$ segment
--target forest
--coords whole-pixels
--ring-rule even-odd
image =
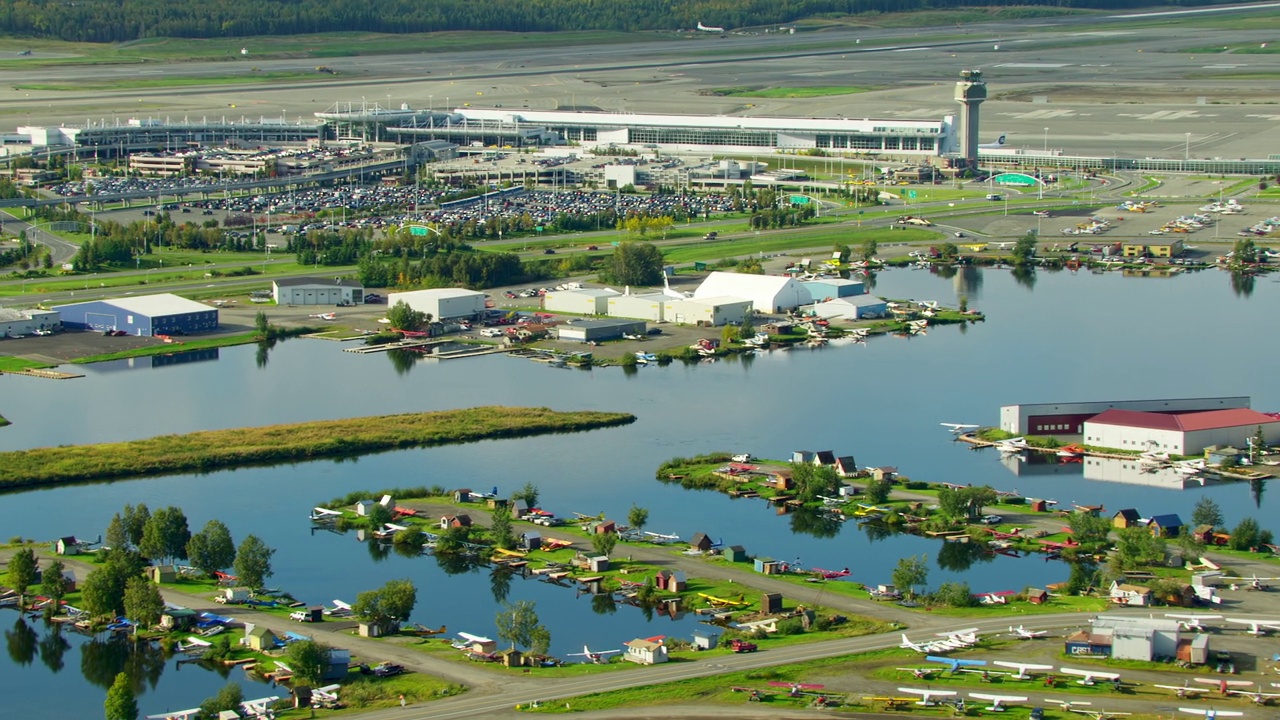
[[[973,0],[652,0],[491,0],[481,3],[458,0],[437,0],[427,3],[404,0],[369,0],[357,3],[340,0],[225,0],[215,3],[162,0],[79,0],[73,3],[50,0],[14,0],[0,6],[0,32],[25,37],[101,43],[122,42],[154,37],[219,38],[361,31],[387,33],[416,33],[446,31],[544,32],[594,30],[635,31],[690,29],[699,23],[730,28],[759,27],[813,17],[974,7]],[[1220,4],[1227,0],[990,0],[982,6],[1039,6],[1108,10],[1149,6],[1194,6]]]

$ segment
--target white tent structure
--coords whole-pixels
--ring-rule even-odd
[[[712,272],[695,291],[693,297],[698,300],[712,298],[736,297],[751,301],[756,311],[769,314],[783,313],[811,302],[809,292],[796,280],[790,277],[722,272]]]

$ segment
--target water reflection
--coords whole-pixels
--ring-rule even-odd
[[[418,353],[401,349],[393,349],[387,351],[385,354],[388,358],[397,375],[404,376],[410,372],[421,357]]]
[[[618,609],[617,603],[614,597],[611,593],[600,593],[592,596],[591,603],[591,607],[593,612],[598,615],[610,615],[616,613]]]
[[[985,563],[992,562],[995,557],[995,553],[991,551],[982,543],[970,542],[943,542],[937,553],[936,564],[940,569],[955,572],[963,572],[968,570],[975,564],[980,562]]]
[[[1249,482],[1251,495],[1255,503],[1255,507],[1260,509],[1266,486],[1264,479],[1251,479]]]
[[[792,532],[807,535],[818,538],[833,538],[840,534],[842,522],[831,514],[813,508],[801,507],[790,512],[790,527]]]
[[[957,298],[966,297],[972,300],[981,299],[984,272],[981,268],[971,265],[965,265],[955,276],[953,285]]]
[[[494,569],[490,576],[490,590],[495,603],[501,604],[507,600],[510,594],[513,575],[514,573],[512,569],[504,567],[499,567]]]
[[[1230,275],[1230,282],[1232,290],[1237,296],[1247,298],[1253,294],[1256,286],[1256,276],[1251,273],[1233,272]]]
[[[17,665],[29,665],[35,660],[38,642],[38,634],[31,628],[23,617],[19,616],[12,629],[5,632],[6,646],[10,659]]]
[[[46,626],[46,634],[40,641],[39,646],[41,662],[52,672],[56,674],[62,670],[65,665],[64,656],[71,646],[62,633],[62,624],[58,623],[48,622]]]
[[[1011,271],[1011,275],[1017,284],[1030,290],[1034,289],[1037,279],[1036,269],[1030,265],[1024,265],[1020,266],[1015,266]]]
[[[147,688],[154,689],[162,676],[165,666],[165,658],[163,652],[149,642],[135,643],[129,639],[112,636],[98,636],[81,645],[81,672],[85,679],[105,690],[110,688],[117,674],[125,671],[131,680],[135,694],[142,694]]]

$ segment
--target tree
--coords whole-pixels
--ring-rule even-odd
[[[393,513],[392,509],[381,503],[375,503],[369,506],[367,516],[370,523],[374,529],[382,528],[386,524],[393,520]]]
[[[135,628],[142,626],[149,627],[158,624],[165,607],[163,598],[157,586],[141,576],[128,578],[125,588],[123,601],[125,612],[125,616],[136,623]]]
[[[645,508],[640,507],[633,504],[630,509],[628,515],[628,525],[632,531],[639,533],[647,523],[649,516],[649,511]]]
[[[834,495],[837,491],[839,480],[833,467],[829,466],[818,467],[810,463],[791,463],[792,479],[798,498],[804,502],[812,502],[820,495]]]
[[[865,498],[872,504],[880,504],[886,502],[889,498],[892,485],[891,481],[887,479],[878,480],[870,479],[864,491]]]
[[[948,487],[943,487],[938,492],[938,498],[939,510],[942,515],[950,519],[960,518],[967,513],[967,503],[959,490]]]
[[[186,546],[186,553],[193,566],[211,578],[216,572],[232,566],[235,559],[235,546],[230,533],[225,524],[215,519],[208,521],[202,530],[191,537]]]
[[[529,648],[531,653],[535,655],[545,655],[549,650],[551,643],[551,635],[549,630],[543,625],[539,625],[533,629],[530,635],[531,641]]]
[[[542,626],[537,615],[534,601],[522,600],[514,604],[504,604],[504,608],[497,613],[495,621],[499,638],[508,641],[514,650],[517,646],[524,647],[530,647],[534,644],[535,635]]]
[[[385,628],[390,625],[404,622],[409,618],[416,603],[416,588],[411,580],[407,579],[390,580],[380,589],[363,592],[358,594],[356,603],[352,607],[353,613],[368,622]]]
[[[616,545],[617,541],[617,535],[611,532],[605,532],[592,535],[591,544],[594,551],[599,555],[606,556],[610,556]]]
[[[105,543],[108,548],[128,548],[131,544],[128,529],[124,520],[118,512],[112,517],[105,534]]]
[[[229,682],[214,696],[206,699],[200,706],[201,716],[205,718],[217,718],[219,713],[226,710],[239,711],[241,704],[244,700],[243,691],[239,683]]]
[[[19,606],[23,607],[25,603],[25,593],[28,588],[35,583],[37,572],[37,562],[34,550],[30,548],[24,548],[17,551],[10,559],[7,572],[8,584],[19,593]]]
[[[934,603],[950,607],[959,608],[976,606],[979,602],[973,595],[968,583],[947,581],[941,584],[937,591],[931,596]]]
[[[107,693],[104,703],[105,716],[106,720],[136,720],[138,716],[138,706],[129,676],[126,672],[119,672]]]
[[[287,647],[285,654],[297,680],[312,686],[318,686],[322,680],[322,676],[329,665],[331,650],[329,646],[310,640],[306,640],[290,643]]]
[[[638,242],[623,242],[613,252],[605,273],[612,282],[622,285],[641,286],[653,286],[662,282],[664,261],[660,250],[650,243]]]
[[[61,601],[69,589],[69,581],[65,575],[65,566],[61,561],[55,560],[43,571],[40,589],[41,594],[53,601],[50,606],[56,614]]]
[[[1250,550],[1257,547],[1259,541],[1260,527],[1256,520],[1251,517],[1244,517],[1231,532],[1229,546],[1236,550]]]
[[[1016,242],[1013,248],[1011,262],[1016,267],[1030,265],[1033,261],[1037,246],[1037,234],[1033,231],[1029,231]]]
[[[180,508],[171,506],[155,511],[145,523],[139,548],[148,558],[174,560],[187,558],[186,548],[191,536],[186,516]]]
[[[927,555],[901,557],[892,573],[892,580],[895,586],[908,597],[914,597],[916,586],[923,586],[927,581],[928,574]]]
[[[1161,562],[1165,558],[1166,544],[1163,539],[1155,537],[1146,526],[1132,526],[1118,530],[1116,544],[1116,560],[1120,570],[1128,570]]]
[[[1197,501],[1192,514],[1192,524],[1194,528],[1203,525],[1216,527],[1220,527],[1224,524],[1224,519],[1219,505],[1210,497],[1202,495]]]
[[[1068,516],[1068,526],[1071,530],[1073,538],[1082,545],[1097,545],[1106,543],[1111,529],[1111,523],[1107,518],[1098,516],[1088,512],[1075,511]]]
[[[524,500],[530,508],[538,507],[539,489],[533,482],[526,482],[523,487],[512,495],[512,500]]]
[[[420,331],[424,327],[429,324],[431,318],[429,314],[414,309],[402,300],[397,302],[388,310],[387,317],[390,322],[390,326],[396,330],[414,332]]]
[[[259,310],[255,315],[255,330],[258,336],[264,339],[268,337],[270,333],[270,323],[265,311]]]
[[[867,239],[861,246],[860,258],[864,261],[869,261],[874,258],[878,250],[877,242],[873,239]]]
[[[103,566],[91,570],[80,585],[83,608],[93,617],[112,616],[123,612],[124,586],[127,579],[121,578],[117,570],[109,566]]]
[[[512,519],[510,507],[506,505],[502,505],[494,509],[491,515],[490,534],[495,545],[504,549],[511,549],[516,544],[512,527]]]
[[[246,536],[238,548],[233,566],[235,573],[243,585],[255,589],[263,587],[265,580],[273,574],[271,567],[271,558],[276,551],[270,548],[257,536],[251,534]]]
[[[150,512],[146,504],[140,503],[136,506],[128,505],[124,506],[122,519],[127,533],[128,543],[134,546],[141,544],[145,526],[150,517]]]

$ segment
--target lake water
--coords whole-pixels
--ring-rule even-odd
[[[1262,334],[1278,285],[1264,277],[1246,296],[1218,271],[1161,279],[1104,274],[1039,273],[1029,285],[1005,271],[972,269],[950,278],[907,269],[881,273],[874,291],[878,296],[956,302],[959,293],[988,315],[985,323],[931,329],[925,337],[872,339],[868,344],[771,353],[749,358],[666,368],[567,370],[500,356],[464,360],[397,363],[386,355],[344,354],[336,343],[294,339],[276,346],[262,364],[255,347],[223,349],[208,361],[158,365],[149,360],[87,366],[83,380],[57,381],[4,377],[0,411],[15,424],[0,431],[0,449],[112,441],[197,430],[496,404],[627,411],[639,417],[632,426],[585,433],[386,453],[362,458],[90,485],[8,494],[4,537],[96,536],[124,503],[182,506],[196,530],[212,517],[225,521],[237,539],[252,531],[278,550],[272,582],[310,603],[347,600],[392,578],[409,577],[420,587],[415,621],[493,636],[497,603],[489,569],[450,574],[432,558],[376,557],[352,535],[312,532],[306,517],[311,506],[351,490],[430,484],[510,492],[529,481],[541,488],[541,504],[562,516],[578,512],[624,519],[632,503],[650,509],[649,530],[688,537],[699,531],[754,554],[835,569],[850,566],[853,582],[886,582],[899,556],[927,553],[931,564],[930,585],[959,577],[981,592],[1065,580],[1066,566],[1036,558],[970,561],[935,541],[908,536],[872,540],[853,524],[814,527],[796,516],[779,516],[763,502],[683,489],[654,481],[655,466],[673,456],[726,450],[782,459],[798,448],[854,455],[861,466],[895,465],[908,476],[924,480],[984,484],[1059,501],[1137,508],[1143,515],[1178,512],[1186,519],[1200,494],[1211,493],[1232,525],[1243,516],[1271,517],[1276,501],[1264,494],[1258,508],[1247,483],[1175,490],[1163,486],[1086,480],[1078,468],[1009,471],[994,454],[951,442],[940,422],[995,424],[1000,404],[1249,394],[1256,410],[1280,410],[1276,387],[1268,382],[1273,336]],[[506,597],[534,600],[553,637],[552,653],[571,653],[583,645],[612,648],[633,637],[661,634],[687,637],[697,625],[692,617],[647,619],[635,608],[608,609],[571,589],[515,578]],[[100,704],[103,690],[64,671],[57,682],[68,702],[83,695]],[[20,686],[13,673],[1,673],[0,691]],[[212,692],[190,690],[191,706]],[[24,672],[49,672],[34,662]]]

